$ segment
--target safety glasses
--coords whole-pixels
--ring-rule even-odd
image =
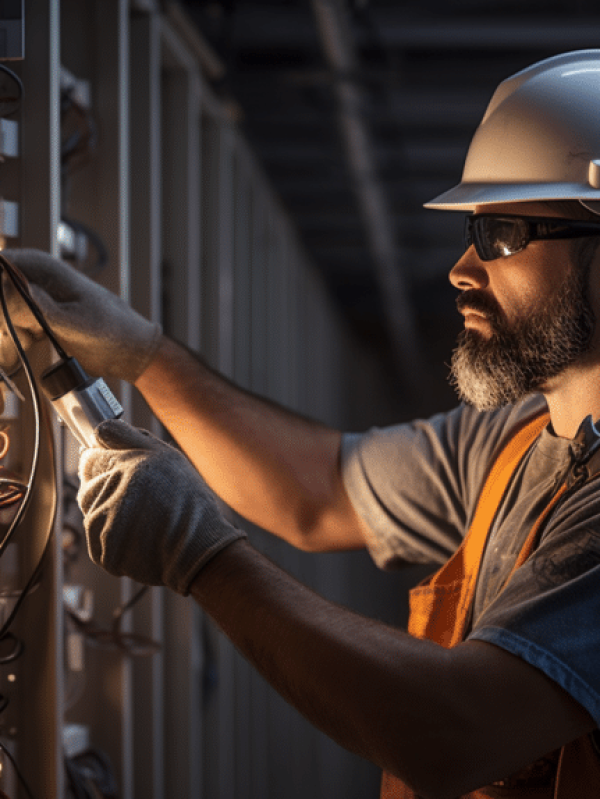
[[[567,239],[590,236],[600,236],[600,222],[582,221],[552,217],[524,217],[509,215],[483,214],[466,216],[464,236],[466,249],[473,243],[480,260],[488,261],[512,255],[521,251],[533,240]]]

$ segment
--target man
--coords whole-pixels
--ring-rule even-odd
[[[594,420],[600,416],[600,238],[600,102],[600,50],[559,56],[525,70],[500,86],[471,145],[462,183],[430,205],[469,211],[466,252],[450,273],[466,325],[453,360],[453,378],[466,405],[432,419],[356,436],[324,428],[239,390],[109,294],[50,257],[29,251],[7,253],[24,271],[61,344],[91,372],[133,381],[188,457],[122,422],[104,423],[98,431],[99,446],[82,454],[80,494],[91,557],[108,571],[191,594],[280,693],[325,733],[385,769],[382,795],[389,797],[592,797],[600,793],[600,774],[589,738],[600,718],[600,568],[600,496]],[[367,546],[382,568],[404,560],[446,562],[442,576],[415,592],[409,634],[356,615],[317,596],[259,554],[242,533],[223,519],[201,474],[211,488],[242,515],[302,549],[317,552]],[[12,302],[21,335],[38,335],[30,317]],[[5,340],[2,359],[8,367],[13,354]]]

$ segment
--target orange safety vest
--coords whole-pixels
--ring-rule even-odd
[[[418,638],[426,638],[449,648],[463,641],[469,621],[479,571],[489,531],[505,492],[520,461],[549,421],[549,414],[545,413],[525,422],[500,453],[491,470],[482,490],[471,526],[460,547],[441,569],[410,591],[409,633]],[[600,797],[600,762],[590,737],[587,735],[562,748],[558,760],[557,779],[540,788],[523,782],[522,787],[512,788],[492,786],[468,793],[460,799],[590,799]],[[534,551],[541,525],[567,489],[566,481],[554,495],[531,529],[507,581]],[[381,799],[418,799],[417,794],[399,779],[384,771],[381,788]]]

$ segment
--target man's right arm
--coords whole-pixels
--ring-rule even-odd
[[[340,460],[340,432],[301,417],[276,404],[244,391],[208,367],[193,352],[164,336],[152,361],[135,383],[154,413],[165,426],[213,490],[240,515],[301,549],[308,551],[329,551],[362,547],[365,543],[362,525],[349,500],[341,479]]]
[[[322,551],[365,546],[360,524],[343,487],[339,465],[340,433],[310,421],[241,390],[205,366],[197,356],[160,334],[159,326],[142,317],[118,297],[63,262],[37,250],[11,250],[3,254],[24,273],[33,296],[63,347],[92,375],[125,380],[137,386],[153,410],[216,493],[241,515],[304,550]],[[7,286],[10,314],[24,345],[45,335],[21,298]],[[0,365],[10,371],[17,357],[9,335],[0,332]]]

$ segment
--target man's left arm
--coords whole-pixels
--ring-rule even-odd
[[[244,534],[222,517],[212,492],[182,453],[159,440],[120,421],[104,422],[96,431],[100,447],[83,452],[80,465],[81,485],[78,498],[84,514],[90,557],[113,575],[125,575],[149,585],[165,585],[182,594],[192,594],[240,650],[290,703],[333,739],[400,777],[426,799],[449,799],[508,776],[595,727],[592,717],[572,697],[535,667],[495,645],[481,641],[469,641],[449,650],[356,614],[313,593],[251,547]]]
[[[483,642],[466,642],[450,650],[363,617],[327,601],[300,584],[245,542],[241,541],[225,549],[199,573],[190,591],[236,646],[281,695],[313,723],[340,744],[395,774],[427,799],[448,799],[508,776],[596,727],[588,712],[542,672],[500,648]]]

